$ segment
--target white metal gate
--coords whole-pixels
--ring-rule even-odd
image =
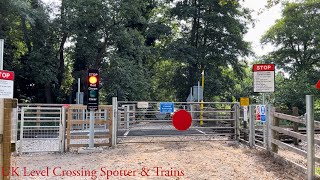
[[[38,152],[63,152],[64,146],[65,112],[64,107],[21,107],[21,118],[20,129],[20,134],[18,142],[17,140],[18,149],[19,153]]]
[[[178,141],[201,140],[218,140],[220,139],[227,140],[225,139],[234,140],[239,138],[239,118],[240,113],[239,104],[235,102],[174,102],[174,111],[178,111],[179,109],[183,109],[189,112],[192,117],[192,125],[187,131],[179,131],[174,128],[172,124],[172,117],[173,113],[160,113],[160,102],[151,102],[119,101],[117,104],[117,132],[118,142],[132,142],[136,141],[141,142],[141,138],[136,137],[150,137],[151,141],[156,137],[162,137],[163,141]],[[139,103],[145,105],[145,107],[139,107]]]

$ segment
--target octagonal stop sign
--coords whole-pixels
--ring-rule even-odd
[[[316,85],[316,88],[320,90],[320,80],[319,80]]]

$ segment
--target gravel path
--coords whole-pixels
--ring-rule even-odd
[[[290,179],[302,179],[288,167],[282,167],[275,163],[265,154],[257,150],[252,150],[232,142],[216,141],[193,141],[191,142],[142,143],[129,143],[117,145],[117,148],[106,148],[101,153],[81,154],[76,153],[54,154],[26,154],[12,158],[12,166],[18,168],[17,173],[20,177],[12,176],[11,179],[108,179],[149,179],[194,180],[220,180],[231,180]],[[96,178],[92,173],[96,172]],[[84,174],[86,170],[89,174]],[[32,174],[36,176],[26,176]],[[42,172],[35,170],[44,170]],[[35,172],[31,173],[32,169]]]

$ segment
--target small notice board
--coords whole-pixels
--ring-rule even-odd
[[[172,102],[160,102],[160,113],[173,113],[174,111],[174,103]]]
[[[240,100],[240,106],[249,106],[249,97],[241,97]]]

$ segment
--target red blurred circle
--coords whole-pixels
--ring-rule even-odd
[[[192,118],[190,114],[190,113],[185,110],[180,110],[176,112],[175,112],[172,118],[172,123],[174,127],[178,130],[182,131],[186,130],[190,127],[192,122]]]
[[[320,81],[319,79],[316,85],[316,88],[320,90]]]

